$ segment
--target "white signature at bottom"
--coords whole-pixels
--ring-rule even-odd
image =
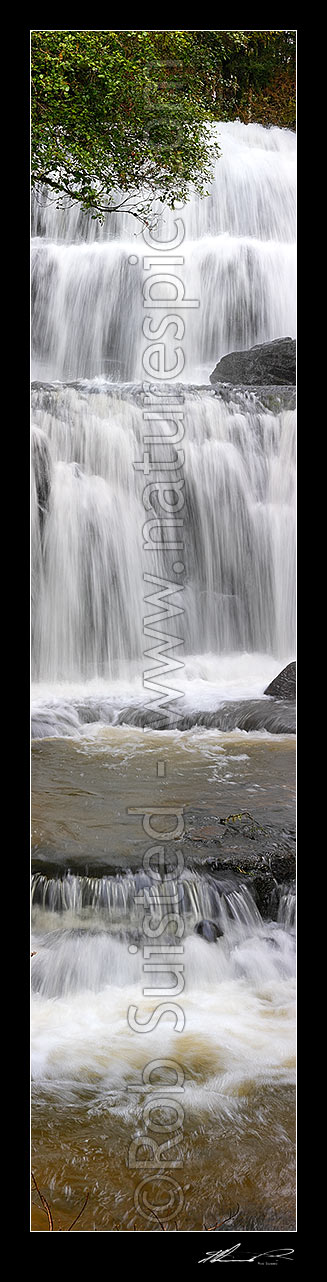
[[[263,1263],[266,1259],[270,1264],[277,1264],[278,1259],[285,1260],[290,1260],[294,1255],[294,1248],[278,1248],[275,1250],[262,1252],[246,1257],[235,1257],[235,1253],[242,1244],[238,1243],[229,1249],[223,1250],[219,1250],[216,1252],[207,1252],[205,1257],[198,1261],[199,1263],[232,1262],[246,1262],[250,1263],[260,1259]]]

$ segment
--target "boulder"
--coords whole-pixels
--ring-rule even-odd
[[[263,694],[288,701],[294,701],[296,697],[296,662],[293,661],[286,666],[269,685],[265,690]]]
[[[217,924],[209,920],[205,919],[198,923],[195,929],[197,934],[198,934],[208,942],[215,942],[219,938],[223,937],[224,932]]]
[[[296,341],[290,337],[286,337],[256,346],[244,351],[235,351],[227,354],[221,359],[210,376],[210,381],[213,385],[218,382],[250,385],[296,385]]]

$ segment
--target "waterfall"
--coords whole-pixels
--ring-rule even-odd
[[[182,211],[186,235],[183,247],[188,298],[200,299],[200,309],[189,312],[185,343],[185,380],[205,381],[212,366],[224,353],[295,332],[295,255],[294,232],[295,194],[295,137],[290,131],[237,124],[222,124],[219,129],[222,157],[217,161],[214,180],[208,198],[193,198]],[[78,207],[59,211],[51,204],[33,206],[32,290],[33,308],[32,345],[34,378],[68,380],[105,375],[129,382],[142,377],[142,355],[146,344],[142,334],[143,307],[142,290],[142,256],[146,247],[132,215],[109,215],[103,227],[80,213]],[[159,239],[173,239],[173,215],[163,213]]]
[[[141,996],[144,981],[150,985],[158,983],[157,960],[143,975],[142,950],[145,912],[151,912],[152,929],[160,929],[161,949],[174,947],[174,919],[183,921],[183,968],[185,983],[182,1000],[187,1022],[178,1044],[179,1062],[184,1065],[187,1107],[197,1106],[193,1086],[201,1089],[201,1107],[205,1111],[214,1098],[221,1111],[225,1094],[230,1107],[241,1082],[244,1090],[251,1074],[252,1083],[274,1081],[277,1071],[285,1081],[293,1082],[293,1049],[285,1007],[292,1018],[295,934],[275,921],[263,921],[247,887],[228,877],[217,879],[185,869],[179,882],[165,878],[154,885],[143,871],[112,877],[79,877],[69,874],[57,879],[38,874],[33,878],[32,939],[33,1077],[43,1085],[57,1081],[64,1093],[96,1083],[97,1096],[101,1085],[114,1091],[117,1104],[123,1088],[132,1084],[135,1095],[139,1095],[138,1077],[144,1065],[144,1057],[176,1056],[173,1032],[166,1020],[147,1040],[146,1050],[127,1025],[126,1010],[129,1001],[141,1002],[148,1019],[154,1003]],[[195,928],[205,913],[219,926],[219,939],[210,943],[200,937]],[[160,987],[172,987],[168,952],[164,967],[160,972]],[[267,1001],[269,1005],[269,1046],[267,1042]],[[144,896],[144,908],[137,905],[136,896]],[[126,1095],[121,1104],[126,1115]],[[169,926],[164,925],[169,912]]]
[[[113,876],[91,877],[67,873],[62,877],[52,878],[36,872],[32,877],[32,905],[52,913],[69,915],[70,924],[74,920],[77,925],[89,920],[105,921],[110,930],[119,925],[125,928],[137,927],[141,931],[145,911],[149,910],[159,923],[167,912],[174,914],[182,913],[188,930],[192,930],[196,924],[205,917],[223,924],[224,933],[228,932],[232,921],[255,930],[261,923],[261,918],[248,889],[244,886],[240,889],[232,879],[217,879],[207,874],[203,876],[194,870],[184,870],[179,882],[171,876],[156,882],[142,869],[134,875],[131,871]],[[144,893],[144,906],[140,906],[137,897]]]
[[[221,153],[207,198],[192,196],[181,212],[160,210],[153,252],[131,215],[108,215],[102,227],[76,205],[58,210],[45,193],[32,207],[32,703],[33,853],[31,967],[32,993],[33,1169],[58,1226],[75,1223],[86,1231],[153,1229],[152,1219],[135,1219],[134,1177],[144,1182],[134,1158],[163,1111],[173,1173],[187,1200],[175,1228],[199,1232],[241,1209],[236,1231],[294,1229],[290,1092],[294,1082],[295,920],[293,825],[294,704],[263,696],[266,686],[295,653],[295,418],[293,389],[212,386],[208,376],[224,353],[295,333],[295,138],[291,131],[236,122],[219,125]],[[161,240],[171,241],[180,215],[186,232],[179,251],[184,294],[173,318],[185,362],[174,378],[159,382],[159,359],[144,389],[146,255],[155,257]],[[147,670],[172,690],[175,708],[164,716],[145,684]],[[160,282],[154,329],[166,319],[170,285]],[[174,1089],[176,1066],[182,1077],[182,1095],[159,1098]],[[75,1218],[68,1201],[74,1193],[78,1203]],[[184,1125],[175,1136],[177,1113]]]
[[[51,680],[119,676],[119,663],[140,660],[143,652],[144,583],[142,482],[132,466],[142,455],[142,416],[132,391],[108,385],[86,389],[59,385],[51,388],[38,385],[32,396],[39,465],[42,458],[46,477],[52,475],[46,520],[44,514],[44,482],[39,500],[42,529],[42,574],[40,563],[40,528],[35,522],[35,574],[39,583],[34,622],[34,676]],[[266,651],[287,658],[292,655],[295,629],[294,569],[295,563],[294,476],[295,454],[295,413],[287,410],[277,415],[227,405],[212,393],[188,391],[185,400],[185,485],[184,536],[187,553],[187,580],[183,600],[184,613],[181,634],[188,637],[189,652]],[[165,577],[165,553],[156,552],[157,575]]]
[[[184,644],[183,655],[248,653],[273,654],[278,662],[294,657],[295,627],[294,411],[279,404],[268,410],[255,396],[222,397],[208,385],[208,374],[223,353],[295,332],[294,240],[295,140],[291,131],[237,123],[219,125],[221,152],[208,198],[192,197],[182,212],[186,234],[183,246],[185,293],[201,305],[186,312],[183,381],[174,387],[183,402],[185,430],[184,496],[183,525],[185,571],[182,617],[174,620],[174,633]],[[144,481],[133,465],[142,457],[144,425],[140,395],[145,339],[143,335],[142,258],[147,249],[131,215],[109,215],[102,227],[75,207],[61,210],[42,200],[33,209],[32,282],[33,318],[33,615],[33,677],[42,682],[120,679],[122,672],[140,670],[145,647],[143,634],[145,561],[142,534],[145,518],[142,496]],[[152,554],[151,573],[167,576],[165,552]],[[160,235],[170,239],[175,215],[163,212]]]
[[[288,933],[276,923],[263,921],[248,888],[231,877],[217,878],[185,868],[179,880],[164,877],[156,883],[143,871],[99,878],[69,874],[54,879],[38,873],[32,877],[32,922],[34,954],[32,989],[47,998],[73,994],[84,989],[102,990],[108,984],[121,987],[138,981],[141,972],[140,951],[144,938],[144,913],[151,914],[151,929],[160,930],[160,942],[172,947],[175,938],[174,917],[177,925],[183,918],[183,949],[192,982],[204,987],[224,978],[248,977],[255,965],[262,974],[262,966],[268,970],[269,978],[292,976],[294,961],[294,939],[293,922],[287,921]],[[195,928],[204,919],[219,926],[219,941],[202,945]],[[242,969],[239,956],[243,950]],[[278,922],[283,920],[279,909]],[[197,966],[193,970],[193,956]]]

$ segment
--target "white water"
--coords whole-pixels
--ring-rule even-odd
[[[189,988],[182,994],[186,1028],[178,1037],[178,1062],[183,1065],[189,1088],[185,1103],[210,1109],[214,1092],[219,1091],[223,1099],[247,1092],[249,1082],[294,1083],[294,979],[292,975],[294,952],[284,931],[279,931],[275,942],[279,949],[277,962],[269,944],[257,937],[235,946],[233,955],[218,954],[218,947],[196,938],[189,940],[185,948],[185,962]],[[159,1059],[176,1056],[176,1036],[166,1016],[147,1038],[146,1053],[142,1041],[128,1027],[126,1016],[129,1005],[136,1005],[147,1023],[154,1008],[154,1001],[142,996],[141,965],[136,976],[134,963],[123,985],[121,977],[123,961],[126,969],[126,947],[117,943],[103,951],[103,941],[92,938],[74,955],[82,991],[54,998],[38,995],[33,998],[32,1068],[35,1080],[60,1081],[64,1095],[74,1082],[122,1091],[121,1107],[125,1113],[129,1103],[123,1093],[127,1083],[135,1082],[135,1094],[142,1091],[141,1076],[146,1057]],[[96,957],[98,966],[110,963],[111,983],[102,982],[95,994],[88,972]],[[48,949],[49,961],[53,962],[53,951]],[[68,948],[66,944],[65,961],[67,966]]]
[[[31,691],[33,714],[33,737],[54,736],[80,737],[87,742],[89,749],[95,735],[97,739],[100,727],[116,725],[124,710],[141,710],[144,705],[144,696],[137,664],[133,679],[131,674],[134,664],[129,664],[118,680],[95,679],[85,682],[53,682],[50,688],[47,682],[33,682]],[[187,656],[183,673],[184,694],[178,705],[179,713],[192,715],[196,709],[206,713],[230,703],[243,706],[245,700],[261,700],[265,689],[276,674],[276,659],[268,654],[234,652],[234,654],[204,654]],[[253,733],[269,735],[270,730],[276,737],[276,726],[272,725],[273,707],[267,703],[266,717],[261,727],[254,722],[252,729]],[[230,734],[238,726],[237,715],[233,726],[228,726]],[[214,731],[215,743],[218,731]]]
[[[34,528],[34,589],[33,656],[35,677],[49,681],[121,677],[129,664],[140,667],[146,644],[143,633],[143,618],[152,613],[144,598],[152,591],[143,584],[145,569],[179,584],[181,578],[171,570],[175,558],[164,553],[143,554],[143,531],[146,516],[142,500],[144,478],[134,471],[133,463],[142,457],[142,414],[130,390],[105,387],[36,389],[33,397],[34,435],[39,457],[43,450],[50,477],[50,499],[42,530],[42,549],[37,510]],[[183,534],[187,580],[179,603],[184,611],[171,630],[185,643],[177,657],[184,663],[187,654],[268,653],[281,663],[294,656],[295,618],[295,515],[294,510],[295,412],[276,415],[227,405],[210,393],[193,391],[185,399],[185,440]]]
[[[294,257],[295,139],[290,131],[235,124],[221,126],[221,152],[210,197],[202,201],[192,198],[183,211],[186,234],[183,244],[185,296],[200,300],[200,308],[184,312],[186,365],[179,389],[184,416],[184,507],[182,511],[185,572],[178,601],[183,610],[172,630],[184,643],[173,655],[184,665],[212,656],[210,684],[219,685],[219,662],[223,656],[259,656],[275,659],[274,672],[295,655],[294,412],[268,412],[253,398],[237,397],[227,403],[211,391],[194,387],[225,351],[294,332]],[[38,384],[33,391],[33,438],[36,484],[33,490],[33,675],[38,682],[128,682],[147,667],[142,619],[152,610],[144,604],[146,570],[182,584],[167,553],[144,553],[142,530],[146,516],[157,514],[155,507],[146,514],[141,498],[146,478],[132,466],[143,454],[144,423],[140,387],[128,381],[142,378],[143,335],[142,254],[148,251],[130,216],[108,218],[103,228],[81,216],[77,208],[57,212],[53,204],[37,210],[33,248],[33,297],[35,374],[45,380],[65,380]],[[189,686],[186,666],[169,679],[179,689]],[[172,216],[164,214],[160,235],[172,235]],[[157,446],[156,458],[171,459],[171,447]],[[139,258],[134,267],[127,261],[132,250]],[[67,380],[83,380],[73,387]]]
[[[253,1083],[294,1082],[293,1038],[294,994],[294,931],[283,929],[284,899],[280,909],[280,922],[263,923],[246,886],[236,889],[232,882],[220,883],[187,871],[180,881],[153,885],[144,873],[112,878],[67,877],[56,882],[40,876],[34,879],[32,984],[33,996],[32,1076],[43,1082],[61,1080],[64,1094],[83,1084],[121,1092],[133,1082],[136,1094],[142,1092],[141,1075],[145,1060],[143,1037],[137,1037],[125,1019],[129,1004],[139,1007],[138,1022],[149,1020],[157,1002],[143,996],[143,987],[158,985],[158,973],[142,973],[142,924],[145,910],[151,910],[152,929],[161,922],[168,898],[171,914],[182,913],[185,929],[183,940],[184,989],[181,1000],[186,1026],[178,1035],[178,1057],[187,1078],[186,1103],[207,1110],[215,1093],[221,1096],[220,1107],[247,1089],[249,1076]],[[153,1032],[147,1032],[146,1058],[176,1057],[176,1035],[166,1014]],[[206,914],[223,928],[224,936],[211,945],[191,932]],[[174,982],[168,971],[160,973],[159,986],[169,990]],[[145,887],[145,909],[136,908],[135,897]],[[173,926],[159,937],[173,945]],[[131,955],[127,946],[131,942],[136,950]],[[126,1112],[126,1094],[120,1104]],[[179,890],[179,908],[175,902]]]
[[[179,384],[184,413],[183,574],[172,569],[177,553],[144,553],[142,529],[148,515],[141,500],[146,479],[132,466],[143,454],[142,378],[143,254],[148,251],[131,217],[115,216],[101,228],[77,210],[35,209],[33,228],[33,376],[38,382],[33,389],[32,552],[33,631],[32,636],[34,734],[58,738],[55,744],[36,744],[36,787],[42,794],[35,803],[36,850],[67,867],[69,829],[90,872],[100,843],[127,868],[132,838],[124,829],[125,807],[161,788],[164,801],[175,787],[182,804],[202,805],[204,790],[214,815],[221,812],[222,781],[232,808],[243,786],[250,810],[267,787],[251,747],[250,733],[236,731],[238,712],[230,727],[236,739],[229,757],[223,733],[202,727],[158,733],[120,724],[145,701],[141,674],[155,662],[143,654],[155,641],[143,636],[143,618],[151,613],[143,574],[148,571],[184,588],[173,594],[183,613],[156,625],[184,642],[172,652],[183,665],[167,679],[183,693],[181,708],[186,713],[241,701],[275,704],[262,698],[266,686],[295,652],[294,412],[265,409],[255,397],[233,394],[227,402],[212,391],[207,376],[224,352],[295,333],[295,138],[289,131],[236,124],[221,125],[222,154],[208,200],[192,199],[184,210],[183,275],[186,297],[200,300],[200,308],[184,312],[186,363]],[[185,869],[182,877],[185,983],[181,999],[186,1024],[177,1038],[167,1015],[144,1040],[129,1028],[126,1010],[135,1003],[145,1021],[157,1002],[142,995],[142,913],[134,903],[140,875],[35,877],[32,925],[32,1073],[36,1083],[36,1157],[59,1181],[71,1151],[73,1184],[79,1159],[93,1195],[94,1228],[100,1226],[101,1206],[112,1200],[114,1160],[108,1178],[100,1176],[104,1150],[117,1146],[117,1114],[139,1128],[143,1065],[153,1059],[178,1058],[185,1075],[186,1120],[205,1156],[210,1202],[217,1185],[216,1149],[222,1139],[217,1120],[229,1111],[234,1123],[223,1153],[226,1197],[233,1193],[238,1167],[259,1202],[263,1158],[259,1132],[267,1133],[268,1088],[277,1089],[269,1135],[274,1159],[284,1141],[281,1089],[294,1081],[294,895],[286,884],[272,912],[276,920],[263,922],[240,870],[230,883]],[[265,810],[288,803],[288,778],[281,784],[271,757],[272,786]],[[88,1131],[66,1130],[67,1121],[86,1097],[90,1106]],[[209,944],[195,932],[204,917],[223,927],[223,937]],[[125,1195],[127,1138],[119,1139],[124,1169],[117,1192],[117,1206]],[[146,891],[160,923],[162,885]],[[169,775],[161,786],[155,778],[158,753]],[[37,1122],[43,1087],[47,1095],[46,1122]],[[165,215],[159,235],[170,238],[173,217]],[[198,1190],[198,1170],[187,1164],[191,1184]],[[105,1139],[96,1117],[111,1119]],[[160,447],[155,456],[170,460],[170,448]],[[98,755],[102,773],[91,782]],[[261,735],[268,722],[253,717]],[[258,1112],[261,1085],[265,1087],[263,1108]],[[63,735],[77,739],[77,744],[60,743]],[[214,1129],[209,1164],[210,1118]],[[259,1142],[258,1171],[252,1154]]]
[[[205,381],[217,360],[227,352],[283,336],[295,336],[295,137],[291,131],[224,123],[219,130],[222,155],[216,165],[214,181],[207,199],[194,198],[181,210],[186,236],[178,252],[185,259],[180,271],[187,299],[199,300],[200,307],[188,310],[183,347],[185,358],[184,381]],[[143,256],[149,252],[135,219],[125,214],[109,216],[102,228],[79,213],[78,207],[60,212],[52,205],[34,207],[32,256],[33,338],[33,377],[45,379],[93,378],[99,374],[130,382],[143,378],[142,356],[147,344],[141,332],[144,313],[142,287],[144,281]],[[158,238],[167,242],[176,236],[172,214],[163,213]],[[162,298],[171,297],[168,286],[162,287]],[[137,264],[129,264],[130,255],[137,255]]]

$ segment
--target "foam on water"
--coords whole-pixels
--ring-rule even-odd
[[[128,1006],[137,1006],[137,1022],[146,1024],[161,999],[143,996],[143,988],[157,985],[173,997],[175,979],[169,971],[143,973],[141,913],[134,901],[143,879],[152,922],[162,922],[169,884],[172,915],[176,914],[176,885],[172,882],[153,887],[143,873],[119,878],[66,878],[58,882],[36,877],[34,886],[32,984],[34,991],[32,1013],[32,1075],[41,1083],[61,1080],[63,1090],[98,1084],[102,1091],[122,1091],[133,1084],[136,1094],[142,1093],[141,1073],[144,1066],[144,1042],[127,1023]],[[276,922],[264,923],[246,887],[220,882],[185,871],[179,887],[185,902],[183,949],[184,987],[178,1001],[184,1015],[184,1026],[178,1035],[178,1057],[186,1076],[188,1103],[210,1109],[211,1090],[226,1098],[238,1096],[249,1084],[278,1080],[290,1083],[294,1078],[293,1046],[294,984],[294,931]],[[176,1036],[171,1015],[164,1013],[156,1028],[147,1032],[146,1058],[176,1057]],[[220,924],[224,936],[211,945],[192,932],[205,911]],[[174,931],[171,925],[159,938],[172,947]],[[137,938],[132,954],[127,943]]]

